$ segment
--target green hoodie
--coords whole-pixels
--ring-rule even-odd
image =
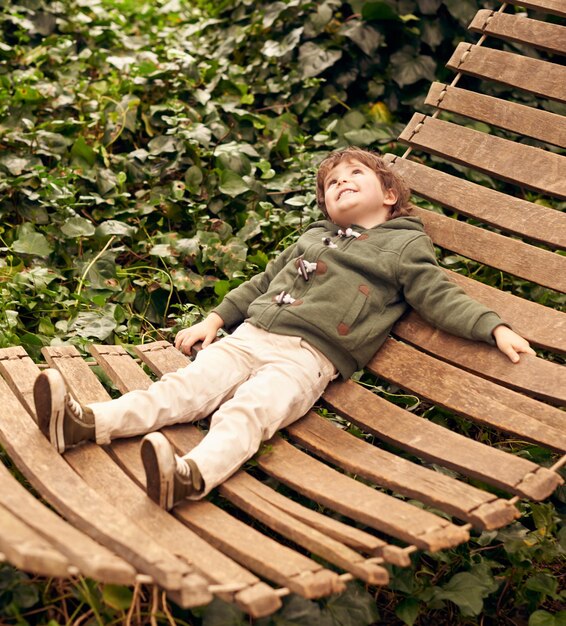
[[[277,334],[299,336],[326,355],[345,379],[369,361],[385,340],[392,326],[410,306],[416,310],[430,323],[453,334],[493,344],[492,330],[503,322],[497,314],[466,295],[464,291],[450,280],[437,264],[432,242],[425,233],[421,219],[414,217],[399,217],[369,229],[353,226],[344,233],[329,220],[313,223],[298,240],[267,265],[265,270],[229,293],[215,310],[229,328],[246,319],[251,324]]]

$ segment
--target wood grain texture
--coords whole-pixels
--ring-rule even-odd
[[[431,85],[424,104],[446,111],[459,114],[514,133],[539,140],[560,147],[566,147],[566,128],[563,117],[555,113],[510,101],[437,82]]]
[[[436,244],[443,248],[524,279],[566,294],[566,257],[487,230],[448,217],[414,205],[412,213],[423,221],[426,232]]]
[[[507,357],[495,347],[485,343],[457,337],[434,327],[423,320],[416,312],[412,312],[397,323],[393,330],[394,335],[413,345],[417,346],[427,352],[464,369],[508,387],[559,406],[566,404],[566,369],[561,364],[546,360],[530,354],[522,354],[518,363],[512,364]]]
[[[70,566],[83,575],[102,582],[127,585],[134,585],[136,573],[133,567],[103,546],[97,543],[58,516],[38,500],[16,480],[4,466],[0,463],[0,505],[19,518],[57,549],[68,561]],[[57,575],[53,572],[42,572],[48,575]]]
[[[500,13],[487,9],[481,9],[476,15],[468,27],[472,31],[510,41],[526,44],[547,52],[564,55],[566,51],[566,27],[560,25],[529,18],[519,14]]]
[[[566,198],[566,158],[560,155],[491,135],[417,113],[413,117],[398,139],[414,148],[419,148],[457,163],[468,166],[511,183],[518,184],[560,198]]]
[[[513,234],[517,234],[558,249],[566,250],[566,214],[554,209],[520,199],[432,168],[408,159],[404,159],[391,154],[385,154],[384,159],[396,173],[402,176],[414,193],[464,215],[469,216]]]
[[[562,102],[566,101],[566,67],[553,63],[519,55],[508,52],[462,42],[457,47],[446,66],[452,70],[481,78],[489,79],[548,98]]]
[[[563,17],[566,17],[566,7],[563,0],[498,0],[501,2],[505,2],[512,5],[526,8],[545,13],[549,13]]]
[[[475,527],[484,529],[501,527],[512,522],[519,514],[517,509],[506,501],[451,477],[419,465],[381,449],[347,433],[313,412],[309,412],[306,416],[286,429],[292,438],[310,451],[326,460],[338,465],[347,472],[361,477],[402,495],[427,504],[448,514],[472,523]]]
[[[539,401],[511,390],[437,359],[406,344],[391,338],[387,340],[368,365],[369,370],[381,378],[392,382],[405,390],[475,421],[566,454],[566,413]]]
[[[527,460],[477,442],[427,420],[386,401],[351,381],[332,382],[323,396],[324,402],[366,432],[372,433],[395,447],[408,451],[418,457],[444,466],[461,474],[475,478],[514,494],[540,500],[551,494],[562,481],[558,475]]]

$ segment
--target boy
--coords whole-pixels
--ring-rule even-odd
[[[436,263],[433,247],[418,218],[409,216],[407,187],[375,154],[352,147],[332,154],[321,163],[317,176],[317,200],[328,219],[311,225],[297,241],[266,266],[266,270],[234,289],[203,321],[179,332],[174,345],[186,354],[198,340],[204,347],[190,366],[167,375],[144,391],[134,391],[112,401],[82,407],[67,394],[61,377],[54,369],[42,372],[33,388],[40,428],[60,452],[87,439],[104,445],[114,438],[144,434],[141,449],[149,497],[168,510],[183,498],[200,498],[233,473],[256,452],[262,442],[306,413],[337,374],[346,378],[366,364],[386,338],[392,326],[410,305],[435,325],[460,336],[493,343],[515,363],[522,352],[534,354],[527,341],[506,326],[498,315],[469,297],[445,276]],[[169,424],[194,421],[212,414],[209,432],[197,447],[183,457],[176,456],[164,435],[155,431]],[[233,334],[213,343],[220,328],[238,326]]]

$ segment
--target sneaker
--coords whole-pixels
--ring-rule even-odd
[[[200,472],[193,460],[181,458],[175,454],[171,445],[164,435],[158,432],[153,432],[143,438],[141,446],[141,456],[146,475],[147,495],[157,504],[166,510],[170,510],[178,503],[186,498],[202,493],[204,485]]]
[[[70,396],[60,372],[53,369],[47,369],[39,374],[35,382],[33,391],[39,429],[49,440],[55,449],[60,453],[71,447],[83,442],[95,440],[94,416],[91,410],[82,406]]]

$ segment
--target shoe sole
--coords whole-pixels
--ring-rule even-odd
[[[48,369],[41,373],[36,380],[34,387],[34,400],[38,422],[38,426],[40,430],[48,439],[53,447],[61,454],[65,451],[64,429],[65,401],[66,389],[61,375],[55,370]]]
[[[170,444],[163,434],[156,432],[147,435],[143,438],[141,446],[141,457],[146,476],[147,495],[163,509],[170,510],[174,504],[174,485],[175,459]]]

